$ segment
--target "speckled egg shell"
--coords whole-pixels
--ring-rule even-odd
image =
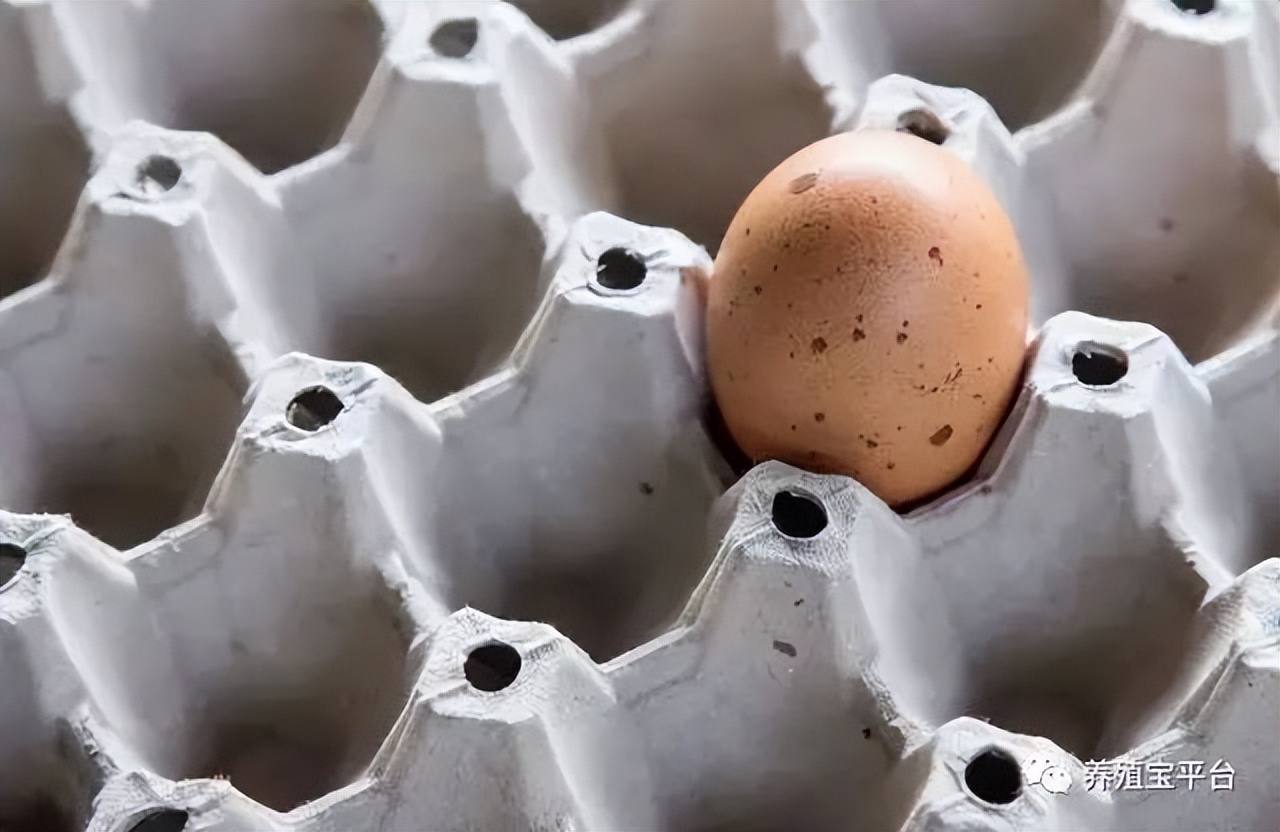
[[[777,459],[812,470],[852,475],[893,506],[945,489],[975,463],[998,428],[1017,390],[1026,345],[1028,288],[1024,262],[1012,224],[988,187],[952,152],[906,133],[870,131],[836,135],[800,150],[768,174],[743,203],[722,242],[708,290],[707,357],[713,393],[733,440],[754,460]]]

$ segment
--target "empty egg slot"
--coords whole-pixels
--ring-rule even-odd
[[[5,484],[8,493],[0,494],[0,505],[18,512],[69,514],[78,525],[116,548],[129,549],[197,515],[229,447],[240,417],[245,382],[214,338],[201,342],[180,331],[186,324],[171,322],[134,333],[140,340],[112,345],[110,332],[74,329],[57,338],[35,342],[9,359],[16,379],[25,428],[0,420],[0,436],[13,439],[0,445],[0,466],[7,457],[33,460],[28,480]],[[85,362],[83,355],[95,355],[95,362]]]
[[[287,643],[275,649],[293,656],[280,664],[264,648],[273,638],[264,633],[256,645],[245,636],[227,633],[230,652],[244,654],[216,667],[192,668],[193,678],[221,677],[200,698],[201,724],[187,735],[183,759],[166,760],[163,769],[175,777],[226,777],[243,793],[269,808],[286,812],[355,781],[373,758],[405,701],[410,680],[406,662],[409,630],[400,619],[390,600],[366,588],[365,595],[316,604],[314,599],[273,599],[267,602],[294,609],[315,604],[314,608],[284,624]]]
[[[1175,192],[1176,197],[1160,217],[1152,217],[1144,201],[1134,203],[1112,202],[1109,209],[1122,215],[1108,223],[1065,219],[1079,207],[1078,194],[1067,195],[1059,213],[1072,266],[1067,299],[1070,308],[1116,319],[1151,323],[1170,336],[1190,361],[1200,362],[1229,348],[1263,324],[1280,294],[1276,276],[1280,269],[1280,207],[1274,175],[1256,158],[1241,167],[1225,153],[1215,162],[1198,155],[1195,164],[1173,158],[1159,167],[1159,189]],[[1128,177],[1134,184],[1123,192],[1142,194],[1155,184],[1143,185],[1140,174]],[[1123,181],[1130,165],[1116,161],[1110,181]]]
[[[66,110],[47,102],[25,32],[24,10],[8,5],[0,7],[0,183],[0,300],[36,282],[45,275],[67,229],[81,191],[88,176],[90,155],[81,135]]]
[[[1270,347],[1259,343],[1246,354],[1235,356],[1228,365],[1211,361],[1202,377],[1207,383],[1220,419],[1221,430],[1234,447],[1246,488],[1249,525],[1255,529],[1255,549],[1258,562],[1280,551],[1280,516],[1275,509],[1280,500],[1280,417],[1274,402],[1280,397],[1280,371],[1277,366],[1280,347],[1273,341]]]
[[[651,13],[665,19],[651,29],[653,40],[640,56],[589,82],[588,94],[610,154],[619,196],[614,213],[640,223],[678,229],[714,254],[737,208],[760,179],[792,153],[829,134],[833,117],[818,82],[803,68],[798,55],[780,55],[775,6],[768,3],[679,3],[654,5]]]
[[[672,625],[710,560],[703,540],[703,526],[709,506],[705,497],[678,481],[678,473],[666,480],[661,497],[656,487],[637,482],[638,501],[630,509],[611,518],[610,527],[592,535],[578,535],[566,529],[536,529],[535,548],[503,552],[509,559],[492,608],[484,611],[507,619],[549,622],[601,664],[654,637]],[[577,496],[587,504],[591,495],[584,493]]]
[[[380,57],[383,25],[373,5],[363,0],[285,0],[269,3],[225,3],[218,0],[190,0],[178,3],[152,3],[140,8],[71,8],[87,36],[82,55],[90,61],[91,76],[103,79],[100,95],[112,97],[122,120],[143,119],[171,129],[209,132],[218,136],[264,173],[272,174],[306,160],[334,146],[341,137]],[[105,39],[100,31],[108,26],[124,35]]]
[[[401,250],[358,265],[359,273],[322,274],[333,266],[320,261],[321,282],[330,289],[325,296],[327,329],[311,352],[332,360],[369,362],[383,369],[421,401],[431,402],[455,392],[495,371],[506,359],[531,318],[543,293],[542,265],[546,250],[542,231],[513,197],[484,197],[468,207],[453,199],[444,210],[425,212],[411,238],[388,241]]]
[[[1180,15],[1169,6],[1161,12],[1188,30],[1177,35],[1141,18],[1165,4],[1142,4],[1125,12],[1140,17],[1129,25],[1147,34],[1117,39],[1114,60],[1101,64],[1087,91],[1089,105],[1065,118],[1053,138],[1029,136],[1025,145],[1029,183],[1042,194],[1049,194],[1050,219],[1067,274],[1065,306],[1104,317],[1151,323],[1170,336],[1190,361],[1198,363],[1228,349],[1266,324],[1280,295],[1280,191],[1256,133],[1269,117],[1260,97],[1266,92],[1263,72],[1254,79],[1244,71],[1249,47],[1245,34],[1225,27],[1218,36],[1219,13]],[[1237,24],[1271,4],[1243,4]],[[1262,20],[1255,21],[1258,30],[1275,29]]]
[[[840,800],[838,795],[847,795],[848,787],[839,777],[814,775],[814,782],[809,789],[774,798],[764,805],[754,804],[745,807],[740,796],[721,795],[718,800],[700,808],[697,812],[675,828],[690,830],[694,832],[784,832],[799,828],[825,830],[854,830],[868,828],[889,828],[863,825],[869,816],[876,817],[869,806],[880,801],[866,799],[866,795],[879,794],[879,789],[872,785],[862,800]],[[841,761],[826,761],[818,758],[809,764],[813,771],[840,770],[845,764]],[[777,790],[777,783],[761,784],[761,789]]]
[[[509,0],[512,4],[526,14],[534,23],[556,41],[568,40],[594,31],[605,25],[625,10],[631,0]]]
[[[673,561],[678,557],[686,557],[691,565],[700,563],[697,551],[646,551],[639,527],[619,532],[619,540],[630,538],[636,543],[604,547],[586,554],[567,547],[546,552],[530,551],[506,579],[497,600],[484,610],[507,619],[546,622],[558,629],[600,662],[607,661],[659,634],[679,613],[680,587],[693,588],[697,575]],[[556,565],[566,554],[589,561],[589,565]],[[648,517],[647,523],[664,522],[658,516]]]
[[[415,672],[408,664],[408,650],[414,626],[400,599],[370,562],[357,557],[341,521],[345,511],[300,489],[293,499],[304,506],[294,515],[270,510],[252,517],[228,517],[176,548],[166,547],[154,554],[156,564],[203,551],[208,560],[176,581],[123,593],[97,592],[98,604],[86,605],[79,598],[103,580],[78,581],[60,575],[54,607],[57,628],[84,665],[89,687],[106,720],[147,768],[170,780],[224,778],[247,797],[284,813],[356,781],[368,766],[405,703]],[[199,535],[217,536],[210,551]]]
[[[1074,578],[1055,570],[1038,582],[1026,581],[1024,585],[1033,591],[1003,594],[994,589],[980,601],[988,607],[987,621],[1002,621],[999,631],[968,630],[960,621],[960,637],[969,646],[966,688],[962,693],[960,714],[982,718],[1005,730],[1048,738],[1080,758],[1112,758],[1130,749],[1107,747],[1106,738],[1115,734],[1117,708],[1140,713],[1144,702],[1152,704],[1173,677],[1189,644],[1206,586],[1177,549],[1166,541],[1144,548],[1130,543],[1130,551],[1094,552],[1075,561],[1083,576]]]
[[[894,829],[907,814],[888,777],[888,761],[879,739],[852,720],[844,722],[827,718],[819,729],[811,719],[795,728],[814,739],[809,757],[771,776],[761,777],[757,783],[728,790],[715,784],[714,778],[698,786],[702,791],[696,803],[674,813],[669,827],[697,832],[784,832],[795,829],[831,830]],[[771,753],[766,748],[741,753]],[[689,726],[687,730],[700,731],[701,727]]]
[[[887,55],[885,73],[900,73],[939,86],[968,88],[984,97],[1012,131],[1045,118],[1065,103],[1090,69],[1115,16],[1104,0],[1018,4],[995,0],[896,0],[892,2],[833,4],[837,13],[847,17],[842,26],[867,26],[860,18],[875,16]]]
[[[315,0],[232,5],[213,0],[153,4],[146,25],[156,54],[166,55],[170,80],[166,111],[158,123],[177,129],[207,131],[218,136],[266,174],[274,173],[313,157],[337,143],[367,84],[380,55],[383,28],[372,4],[358,0]],[[192,40],[191,32],[200,32],[199,45]]]
[[[450,577],[443,599],[452,610],[469,606],[499,618],[550,623],[601,664],[650,639],[672,626],[712,557],[704,539],[707,514],[718,488],[691,449],[656,453],[639,440],[601,449],[588,436],[584,431],[576,448],[564,450],[552,466],[533,457],[475,465],[477,450],[446,441],[446,459],[434,499],[438,500],[429,547],[442,560],[437,568]],[[493,430],[483,434],[485,446],[538,453],[548,439]]]
[[[33,656],[12,626],[0,623],[0,784],[0,829],[4,832],[75,832],[84,828],[93,799],[101,785],[93,775],[78,741],[72,736],[66,723],[44,710],[38,689],[39,672],[32,664]]]

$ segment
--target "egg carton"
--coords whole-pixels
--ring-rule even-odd
[[[258,830],[1275,829],[1280,822],[1280,449],[1278,3],[1234,0],[777,2],[80,2],[0,1],[0,552],[0,829],[152,832]],[[746,467],[718,431],[702,365],[703,290],[720,235],[747,190],[786,154],[835,131],[885,127],[910,131],[959,153],[991,186],[1015,221],[1031,268],[1033,325],[1025,381],[1015,408],[972,476],[929,504],[896,514],[855,481],[770,463]]]

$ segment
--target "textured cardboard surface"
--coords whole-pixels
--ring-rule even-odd
[[[0,821],[4,830],[811,829],[1273,829],[1280,820],[1280,408],[1277,3],[1223,0],[1202,16],[1160,0],[1054,3],[966,0],[871,2],[112,2],[0,2],[0,575]],[[737,478],[708,426],[699,287],[730,214],[754,182],[791,151],[835,130],[907,128],[943,142],[988,180],[1016,222],[1032,270],[1034,327],[1020,402],[971,481],[901,516],[856,483],[767,462]],[[1205,778],[1165,791],[1094,787],[1100,761],[1143,768],[1203,762]],[[1211,791],[1210,767],[1231,765],[1234,788]]]

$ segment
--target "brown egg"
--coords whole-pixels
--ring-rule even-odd
[[[868,131],[836,135],[802,149],[771,171],[750,194],[733,219],[719,251],[708,290],[707,359],[714,394],[731,437],[752,460],[777,459],[809,470],[852,475],[892,506],[918,500],[950,485],[976,462],[998,428],[1019,385],[1027,332],[1027,280],[1024,262],[1012,224],[987,186],[952,152],[906,133]]]

